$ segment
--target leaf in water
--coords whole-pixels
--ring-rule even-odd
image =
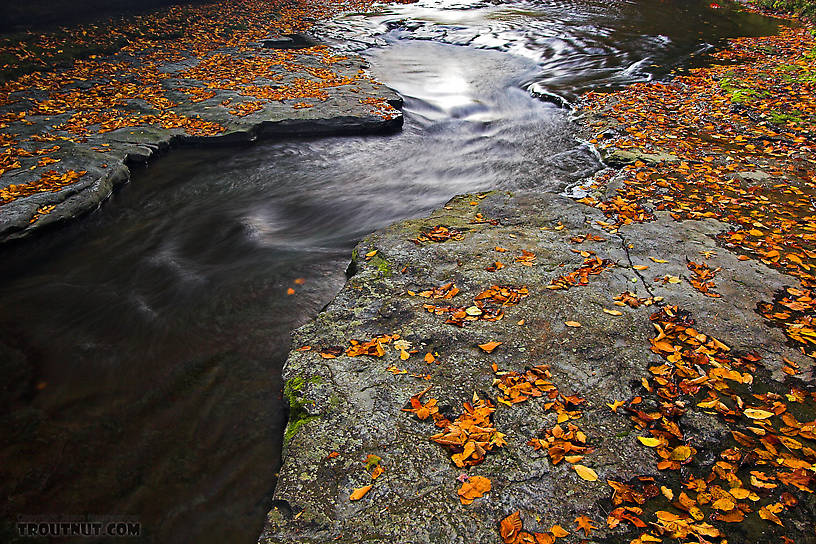
[[[773,416],[775,414],[772,412],[753,408],[749,408],[744,410],[744,415],[751,419],[760,420],[767,419]]]

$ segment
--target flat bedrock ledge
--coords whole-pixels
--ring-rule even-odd
[[[368,62],[357,54],[336,55],[333,49],[317,47],[318,41],[306,34],[251,42],[244,47],[221,45],[200,58],[191,56],[158,63],[156,93],[171,106],[158,106],[141,98],[126,98],[115,114],[123,119],[111,130],[94,117],[105,112],[94,110],[49,110],[49,99],[59,101],[60,93],[88,90],[91,94],[110,83],[109,78],[133,78],[133,74],[97,74],[68,83],[56,93],[46,93],[32,86],[11,92],[10,100],[0,103],[0,113],[11,119],[0,133],[10,150],[17,148],[18,167],[7,168],[0,178],[0,189],[24,187],[23,195],[0,206],[0,243],[21,239],[94,210],[120,185],[130,180],[129,165],[151,162],[158,154],[180,146],[218,146],[239,145],[262,140],[302,137],[388,133],[402,129],[402,97],[366,74]],[[254,78],[247,87],[228,82],[223,85],[196,79],[195,67],[211,62],[233,62],[237,66],[271,66],[262,72],[248,72]],[[60,175],[72,172],[86,172],[78,180],[50,192],[47,186],[25,197],[26,193],[48,176],[49,169]],[[140,55],[115,54],[98,59],[101,63],[129,63],[134,71],[146,60]],[[126,118],[131,113],[134,119],[150,118],[169,119],[171,128],[162,128],[159,123],[130,125]],[[81,129],[72,128],[72,123],[87,116],[96,122]],[[256,98],[261,91],[280,94],[280,98]],[[288,45],[283,57],[280,51],[282,38]],[[297,91],[301,87],[307,90],[301,98]]]
[[[91,138],[83,144],[63,144],[66,150],[57,154],[63,164],[77,170],[86,170],[87,174],[74,183],[57,192],[43,192],[20,198],[0,207],[0,244],[29,237],[35,233],[76,218],[96,209],[111,195],[114,189],[130,180],[129,165],[146,163],[176,147],[197,146],[201,147],[239,145],[259,141],[298,137],[385,134],[400,131],[404,119],[401,113],[389,119],[366,112],[354,112],[356,104],[346,102],[323,108],[318,103],[309,117],[282,117],[281,111],[274,111],[276,115],[244,123],[230,123],[234,126],[222,134],[211,136],[192,136],[169,130],[139,127],[129,131],[117,130],[103,137]],[[391,107],[402,108],[402,98],[390,89],[380,86],[381,95]],[[103,143],[110,146],[103,165],[93,148]],[[49,206],[56,206],[50,213],[39,215],[37,211]]]
[[[440,543],[501,542],[497,522],[519,509],[527,531],[547,531],[552,525],[573,526],[577,514],[605,521],[604,501],[610,497],[606,479],[626,481],[638,475],[657,475],[654,453],[637,442],[638,432],[627,417],[612,412],[606,404],[640,395],[642,378],[662,359],[648,349],[655,332],[649,318],[656,307],[622,308],[620,317],[606,313],[615,295],[629,291],[640,297],[660,296],[692,313],[702,331],[741,351],[757,353],[765,362],[770,382],[781,379],[782,356],[799,363],[808,375],[812,370],[809,360],[787,344],[781,331],[767,327],[755,310],[758,300],[770,300],[776,291],[793,282],[788,277],[756,261],[745,261],[717,246],[715,236],[726,227],[714,220],[676,222],[663,213],[654,222],[622,226],[619,233],[607,233],[595,223],[605,217],[597,210],[557,194],[495,192],[457,197],[428,217],[400,222],[369,236],[356,247],[348,283],[323,313],[294,333],[293,347],[312,346],[308,351],[292,351],[283,369],[292,413],[287,430],[282,467],[261,543]],[[493,363],[501,370],[519,371],[540,363],[551,365],[552,381],[562,394],[584,397],[583,417],[575,421],[595,450],[581,462],[596,469],[598,482],[581,481],[567,462],[553,466],[545,454],[526,445],[540,430],[555,425],[555,415],[537,398],[510,407],[496,402]],[[498,404],[493,420],[498,431],[506,434],[507,445],[470,470],[457,469],[447,452],[428,438],[439,429],[403,410],[411,397],[432,385],[423,400],[438,398],[440,410],[453,420],[474,394]],[[506,307],[503,320],[473,321],[461,328],[444,323],[445,317],[424,310],[423,304],[470,306],[477,294],[493,285],[528,286],[529,295],[516,306]],[[729,428],[713,415],[691,406],[681,424],[689,444],[696,448],[701,463],[714,463],[718,444],[725,439]],[[347,346],[350,339],[365,341],[382,334],[398,334],[416,351],[406,360],[388,343],[384,357],[321,357],[318,352],[331,346]],[[706,297],[685,280],[676,284],[651,282],[653,276],[687,277],[686,258],[699,258],[700,251],[713,252],[708,264],[723,268],[718,277],[719,300]],[[592,251],[617,265],[589,278],[589,285],[555,291],[546,288],[552,279],[580,267],[585,258],[572,250]],[[461,472],[490,478],[492,491],[464,507],[456,496]],[[409,240],[439,224],[464,231],[463,239],[417,245]],[[452,281],[462,291],[449,301],[410,296],[410,292],[439,286]],[[373,482],[363,464],[369,453],[380,457],[386,472]],[[624,541],[622,533],[602,528],[589,541]],[[537,255],[533,267],[513,261],[524,249]],[[368,485],[374,486],[360,501],[349,501],[352,490]],[[489,341],[504,342],[490,355],[476,347]],[[589,233],[602,238],[575,245],[570,239]],[[438,364],[423,361],[427,352],[435,353]],[[487,271],[498,260],[505,264],[500,270]],[[648,262],[648,273],[631,268]],[[500,224],[480,222],[477,213]],[[566,326],[567,321],[581,322],[581,327]]]

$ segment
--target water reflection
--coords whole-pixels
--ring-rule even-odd
[[[394,39],[425,39],[508,52],[535,61],[540,68],[524,85],[556,93],[572,100],[586,90],[616,89],[634,82],[664,77],[672,71],[685,66],[729,37],[772,34],[776,32],[778,21],[757,15],[736,12],[737,3],[722,2],[713,8],[711,2],[700,0],[663,0],[659,2],[610,2],[603,0],[514,0],[503,2],[421,0],[415,4],[392,4],[375,15],[360,16],[352,14],[324,26],[323,36],[340,48],[361,49],[373,44],[382,44]]]

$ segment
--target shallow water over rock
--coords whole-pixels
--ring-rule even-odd
[[[576,140],[566,110],[530,95],[530,89],[571,97],[588,88],[604,88],[666,74],[722,37],[774,31],[773,23],[691,2],[563,2],[425,3],[389,8],[384,14],[348,17],[337,24],[349,27],[362,44],[383,43],[366,53],[375,75],[405,97],[405,128],[401,134],[263,143],[239,149],[176,150],[142,170],[99,211],[63,229],[0,251],[0,363],[4,377],[0,431],[0,488],[6,498],[2,516],[12,522],[18,514],[130,514],[140,520],[149,539],[159,542],[253,542],[260,530],[275,480],[284,421],[279,371],[289,347],[289,332],[319,311],[342,286],[351,248],[359,238],[396,220],[426,213],[457,193],[498,188],[557,192],[599,167],[592,151]],[[339,37],[336,24],[320,35]]]

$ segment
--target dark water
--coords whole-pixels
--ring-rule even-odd
[[[457,193],[491,188],[559,190],[598,168],[592,152],[575,140],[566,111],[530,96],[530,86],[570,97],[588,88],[603,88],[663,75],[725,36],[774,32],[773,23],[694,2],[645,0],[641,2],[516,2],[501,4],[439,2],[391,8],[385,14],[343,20],[361,40],[387,44],[367,52],[375,75],[405,96],[406,127],[399,135],[291,141],[224,150],[177,150],[142,170],[98,212],[47,236],[0,251],[0,370],[3,374],[0,425],[0,516],[13,523],[18,515],[57,514],[128,515],[140,520],[149,540],[156,542],[253,542],[261,528],[275,481],[284,416],[281,401],[280,369],[289,346],[289,332],[319,311],[342,286],[350,251],[359,238],[398,219],[424,214]],[[459,47],[439,42],[465,42],[469,32],[480,47]]]

